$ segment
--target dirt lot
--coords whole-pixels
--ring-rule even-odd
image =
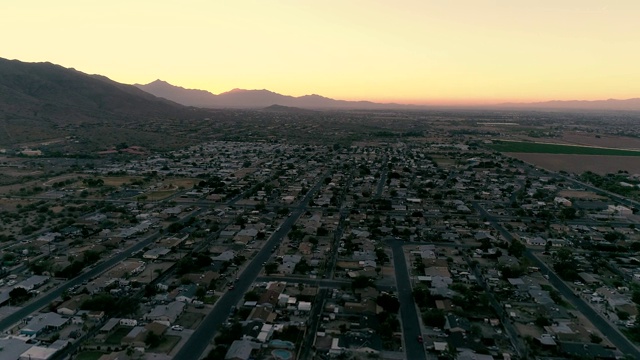
[[[558,197],[559,196],[571,199],[590,200],[594,200],[605,199],[605,197],[596,194],[590,191],[567,190],[563,190],[558,193]]]
[[[158,263],[152,262],[147,263],[145,270],[140,273],[132,279],[141,283],[146,284],[150,282],[152,278],[157,278],[159,273],[163,272],[173,265],[173,263],[167,262],[160,262]]]
[[[171,190],[166,191],[165,190],[161,191],[158,191],[150,192],[143,195],[147,196],[147,200],[152,201],[156,201],[164,199],[174,194],[176,192]]]
[[[517,136],[517,138],[523,141],[540,142],[561,144],[599,147],[632,150],[640,150],[640,139],[620,136],[606,135],[602,134],[602,135],[591,134],[575,132],[567,132],[558,138],[535,138],[527,136]]]
[[[111,186],[120,186],[126,183],[129,183],[137,179],[139,180],[143,178],[137,177],[102,177],[103,182],[104,180],[104,185]]]
[[[55,177],[48,180],[43,183],[42,185],[46,186],[50,186],[55,183],[58,182],[65,181],[71,179],[80,181],[79,180],[80,178],[84,178],[88,176],[82,174],[74,173],[70,173],[72,174],[67,174]]]
[[[180,317],[175,323],[189,329],[196,329],[202,320],[206,316],[202,313],[188,312],[184,312]]]
[[[201,179],[187,178],[172,178],[164,180],[164,185],[168,185],[178,187],[182,187],[188,189],[192,188],[194,184],[200,183]]]
[[[573,173],[580,174],[586,171],[591,171],[599,174],[616,173],[620,170],[626,170],[631,174],[638,173],[640,166],[640,157],[622,156],[575,155],[559,154],[512,153],[508,153],[507,155],[541,167],[548,170],[555,171],[560,171],[562,170]]]
[[[13,212],[17,211],[17,205],[19,205],[24,206],[29,204],[35,202],[35,200],[22,199],[6,198],[0,198],[0,211],[6,211]]]
[[[542,331],[537,327],[532,325],[528,325],[519,323],[514,323],[515,326],[517,330],[522,337],[529,336],[533,338],[535,338],[539,337],[542,333]]]
[[[455,160],[448,157],[436,156],[432,156],[434,162],[439,166],[444,168],[448,168],[454,165],[455,164]]]
[[[561,138],[562,142],[570,144],[606,147],[624,149],[640,149],[640,139],[627,137],[607,135],[598,135],[599,137],[593,134],[577,133],[566,133]]]

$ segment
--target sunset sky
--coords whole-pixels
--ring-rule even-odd
[[[8,0],[0,2],[0,57],[31,62],[47,61],[89,73],[98,73],[123,83],[147,83],[159,78],[176,85],[219,93],[235,88],[266,89],[294,96],[315,93],[338,99],[437,104],[475,104],[514,101],[626,98],[640,97],[640,0],[597,1],[593,0],[414,0],[335,0],[228,0],[114,0],[104,1],[82,0]]]

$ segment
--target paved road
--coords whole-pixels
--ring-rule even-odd
[[[382,162],[382,166],[380,170],[380,178],[377,185],[376,189],[375,196],[379,198],[382,194],[383,193],[386,182],[388,171],[389,171],[387,167],[387,157],[385,156]]]
[[[559,174],[556,174],[556,176],[560,177],[577,185],[583,186],[583,187],[596,193],[597,194],[601,194],[610,197],[627,206],[636,207],[640,207],[640,202],[633,200],[627,198],[621,195],[604,190],[587,183],[578,180],[571,177]]]
[[[425,351],[422,344],[417,341],[418,336],[422,333],[419,321],[418,314],[412,294],[410,275],[408,271],[402,247],[403,243],[400,241],[392,241],[390,244],[393,254],[394,267],[396,276],[396,282],[400,304],[400,315],[401,315],[404,340],[404,346],[406,358],[412,360],[426,360]]]
[[[32,313],[46,306],[64,293],[68,289],[76,285],[79,285],[86,281],[101,274],[124,260],[162,236],[159,232],[153,232],[140,239],[138,242],[126,249],[99,263],[94,267],[84,271],[76,277],[69,280],[56,288],[28,303],[19,310],[13,313],[0,321],[0,331],[4,331],[13,326],[13,325]],[[192,217],[197,216],[205,210],[201,209],[190,214],[179,220],[183,222]]]
[[[289,283],[300,283],[313,286],[316,286],[320,288],[338,289],[344,286],[351,287],[352,281],[350,280],[324,279],[317,279],[296,277],[286,276],[288,277],[268,276],[261,276],[256,278],[256,281],[260,282],[279,281]],[[397,287],[393,286],[377,285],[376,284],[376,288],[381,291],[395,292]]]
[[[496,299],[493,293],[487,284],[483,276],[478,267],[472,264],[472,259],[465,255],[464,256],[465,260],[476,277],[477,283],[483,287],[488,296],[491,305],[498,316],[499,316],[503,326],[507,333],[515,350],[521,358],[527,359],[528,355],[527,347],[519,336],[517,331],[510,321],[503,307]]]
[[[309,355],[313,346],[317,330],[320,324],[320,320],[324,306],[325,300],[328,294],[328,289],[320,289],[312,310],[307,320],[307,325],[299,354],[296,358],[301,359],[309,359]]]
[[[524,254],[536,266],[545,274],[549,275],[549,282],[579,311],[602,333],[607,337],[612,344],[625,354],[633,355],[635,358],[640,359],[640,351],[624,336],[581,298],[575,295],[572,289],[549,268],[546,263],[537,258],[531,251],[527,249]],[[506,240],[513,241],[513,237],[494,217],[478,204],[474,202],[474,206],[481,216],[485,216],[495,229],[499,231]]]
[[[55,289],[37,298],[24,306],[19,310],[13,313],[0,321],[0,330],[5,331],[16,323],[32,313],[47,305],[62,295],[64,291],[73,286],[80,285],[83,281],[87,281],[93,277],[97,276],[107,270],[126,259],[133,253],[140,250],[160,237],[160,233],[153,233],[144,238],[129,248],[98,264],[93,268],[84,272]]]
[[[612,344],[625,354],[631,355],[640,360],[640,351],[621,333],[582,299],[574,294],[573,290],[548,267],[546,263],[537,258],[532,252],[528,251],[524,254],[535,266],[539,267],[544,274],[548,274],[549,278],[548,281],[579,311],[602,333],[607,337]]]
[[[271,255],[271,251],[282,239],[286,235],[293,225],[306,209],[307,205],[310,200],[320,188],[325,176],[319,176],[320,180],[316,184],[307,194],[297,207],[293,208],[290,216],[284,221],[279,230],[275,232],[267,241],[263,247],[247,265],[235,285],[235,289],[228,291],[218,300],[211,311],[202,322],[192,335],[174,357],[175,360],[191,360],[200,358],[204,355],[203,353],[220,328],[223,323],[228,317],[230,308],[237,305],[243,297],[257,277],[263,266],[262,264],[268,261]]]
[[[256,281],[261,282],[275,282],[298,283],[315,286],[327,288],[339,288],[343,286],[351,287],[351,281],[345,280],[321,279],[317,279],[307,277],[291,276],[282,277],[280,276],[261,276],[256,278]]]

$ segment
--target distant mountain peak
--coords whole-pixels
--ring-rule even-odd
[[[276,112],[297,113],[316,113],[317,111],[306,109],[296,107],[284,106],[276,104],[264,108],[260,110],[266,112]]]
[[[160,79],[156,79],[156,80],[150,83],[149,84],[149,85],[154,84],[156,84],[169,85],[174,86],[169,83],[165,81]]]
[[[281,94],[265,89],[246,89],[236,88],[216,95],[203,90],[187,89],[173,85],[159,79],[146,85],[134,84],[139,88],[156,96],[171,100],[184,105],[211,108],[247,108],[275,110],[274,109],[282,110],[286,108],[297,109],[368,109],[409,108],[424,108],[418,106],[391,104],[382,104],[365,101],[352,101],[336,100],[316,94],[306,95],[297,97]],[[269,109],[274,103],[284,108],[277,107]]]

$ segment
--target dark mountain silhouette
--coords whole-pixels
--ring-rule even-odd
[[[261,111],[265,112],[284,113],[307,114],[315,114],[319,112],[317,111],[308,109],[304,109],[295,107],[282,106],[282,105],[275,104],[268,107],[261,109]]]
[[[101,150],[120,144],[127,144],[162,150],[181,147],[194,142],[196,135],[185,125],[200,120],[221,119],[229,114],[221,112],[184,106],[143,91],[134,86],[119,83],[99,75],[91,75],[49,63],[28,63],[0,58],[0,147],[14,148],[39,144],[47,147],[48,153],[63,153],[87,156],[94,151]]]
[[[139,88],[152,94],[184,105],[211,108],[252,108],[259,109],[267,107],[273,104],[277,104],[282,106],[312,109],[397,109],[425,108],[419,106],[395,104],[394,103],[384,104],[365,101],[351,101],[337,100],[317,95],[308,95],[297,97],[279,94],[268,90],[252,90],[236,89],[216,95],[203,90],[187,89],[172,85],[160,79],[145,85],[134,84]]]
[[[46,62],[42,63],[28,63],[0,58],[0,117],[7,119],[21,118],[47,120],[56,123],[111,121],[120,121],[134,118],[179,116],[188,112],[186,107],[162,98],[156,97],[133,86],[115,82],[103,76],[91,75]]]
[[[134,84],[135,87],[155,96],[170,100],[186,106],[191,106],[204,107],[204,105],[210,102],[212,97],[215,97],[215,95],[207,91],[202,90],[188,89],[181,87],[172,85],[162,80],[157,80],[145,85]]]

